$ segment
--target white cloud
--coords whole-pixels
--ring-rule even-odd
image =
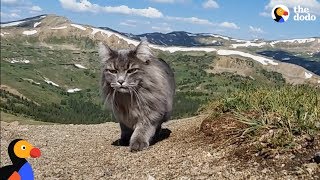
[[[18,4],[18,0],[1,0],[1,4],[6,5],[13,5]]]
[[[131,15],[129,14],[135,15],[147,17],[152,18],[158,18],[163,17],[163,14],[158,10],[154,8],[150,7],[149,7],[145,9],[141,9],[129,8],[128,6],[122,5],[120,6],[115,7],[107,6],[102,8],[103,10],[104,11],[110,13],[117,13],[126,14]]]
[[[219,6],[217,2],[213,0],[208,0],[201,5],[205,8],[219,8]]]
[[[33,11],[37,11],[38,12],[42,11],[42,8],[38,6],[32,6],[30,10]]]
[[[150,0],[151,2],[160,3],[185,3],[191,1],[189,0]]]
[[[261,28],[250,26],[249,27],[249,32],[256,34],[263,34],[264,32]]]
[[[238,27],[235,23],[231,22],[223,22],[219,24],[220,27],[234,29],[240,29],[240,27]]]
[[[262,12],[258,14],[261,16],[266,17],[271,17],[271,14],[266,12]]]
[[[173,3],[176,1],[174,0],[151,0],[152,2],[161,3]]]
[[[136,25],[135,24],[131,24],[127,22],[121,22],[120,25],[132,27],[136,27]]]
[[[185,22],[193,24],[204,25],[215,25],[212,22],[206,19],[202,19],[195,17],[191,17],[187,18],[183,17],[175,17],[167,16],[166,18],[170,20],[182,21]]]
[[[164,27],[152,26],[151,28],[156,31],[161,32],[163,32],[168,33],[166,32],[170,32],[173,30],[169,27]]]
[[[287,6],[288,8],[292,8],[299,5],[305,8],[309,8],[310,12],[320,15],[320,2],[316,0],[270,0],[270,1],[265,7],[266,10],[271,10],[273,8],[277,5],[281,4]]]
[[[63,8],[66,9],[76,12],[91,12],[96,13],[100,12],[113,13],[141,16],[151,18],[158,18],[163,17],[163,14],[158,10],[154,8],[150,7],[142,9],[130,8],[129,7],[124,5],[118,6],[101,6],[97,4],[93,4],[91,3],[87,0],[82,0],[79,2],[76,0],[60,0],[60,2]]]
[[[13,13],[8,13],[0,12],[1,18],[3,20],[7,20],[5,21],[10,20],[12,20],[17,18],[21,18],[19,17],[21,16],[16,13],[12,12]]]
[[[127,22],[132,23],[137,23],[137,21],[136,20],[132,20],[128,19],[130,20],[126,20]]]

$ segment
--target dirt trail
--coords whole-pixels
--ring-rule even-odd
[[[155,144],[145,151],[134,153],[129,152],[128,147],[111,146],[111,143],[118,139],[120,131],[117,123],[107,123],[96,125],[19,125],[16,123],[9,124],[1,121],[1,166],[11,163],[9,160],[6,149],[11,140],[18,138],[24,138],[42,150],[42,156],[38,159],[28,159],[34,168],[36,179],[84,179],[88,180],[99,179],[146,179],[150,180],[157,179],[265,179],[298,179],[298,176],[290,175],[285,172],[278,172],[272,168],[266,169],[260,169],[256,163],[251,166],[243,167],[237,162],[230,162],[227,157],[228,155],[228,149],[216,149],[202,141],[204,136],[198,131],[203,117],[194,117],[169,122],[163,126],[169,128],[172,132],[169,138]],[[305,176],[304,179],[312,179],[312,176]]]

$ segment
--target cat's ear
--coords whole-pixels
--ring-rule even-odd
[[[154,56],[150,47],[149,46],[147,41],[146,40],[142,40],[139,45],[135,48],[134,52],[137,58],[138,58],[144,62],[147,63],[149,63],[150,60],[154,58]]]
[[[99,44],[99,55],[101,59],[102,62],[104,62],[108,60],[112,57],[116,55],[116,52],[109,47],[108,45],[101,42]]]

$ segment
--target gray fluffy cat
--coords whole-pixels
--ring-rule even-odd
[[[140,151],[148,147],[151,141],[161,128],[161,124],[169,119],[172,111],[173,99],[175,91],[175,84],[173,71],[165,61],[154,56],[146,41],[142,41],[134,50],[122,50],[116,51],[111,49],[102,43],[99,44],[99,52],[103,65],[101,84],[103,99],[106,105],[111,108],[115,117],[120,124],[121,132],[121,136],[119,141],[120,145],[129,145],[131,151]]]

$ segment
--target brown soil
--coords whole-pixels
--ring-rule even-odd
[[[207,138],[203,138],[214,147],[219,148],[223,150],[232,147],[229,152],[229,156],[223,157],[230,161],[234,161],[240,164],[234,168],[238,170],[246,169],[254,164],[262,171],[273,171],[282,172],[286,174],[296,175],[296,179],[303,178],[313,178],[317,179],[320,178],[320,166],[313,162],[313,155],[320,150],[320,135],[311,136],[309,135],[298,135],[294,137],[295,147],[275,147],[270,141],[276,130],[263,130],[257,133],[253,136],[243,134],[243,129],[246,129],[248,126],[238,121],[230,114],[226,114],[222,116],[214,118],[206,118],[201,125],[201,130]],[[313,171],[310,171],[310,166],[314,167]],[[310,177],[306,174],[311,174],[315,177]]]
[[[11,141],[16,138],[24,138],[41,149],[43,155],[38,159],[27,159],[33,167],[36,179],[132,179],[240,179],[316,179],[320,177],[316,172],[319,165],[312,163],[308,163],[305,168],[303,166],[300,174],[295,174],[288,171],[279,171],[275,166],[266,167],[261,165],[254,159],[248,159],[247,164],[240,158],[235,158],[238,150],[240,154],[244,154],[236,140],[231,143],[220,143],[227,139],[233,138],[237,131],[236,127],[242,125],[226,120],[226,124],[216,123],[213,129],[217,132],[212,134],[221,134],[215,140],[199,131],[204,117],[194,117],[169,122],[163,126],[172,131],[170,137],[161,141],[141,152],[130,153],[128,147],[114,146],[110,144],[118,139],[120,131],[117,123],[107,123],[96,125],[19,125],[16,123],[7,123],[1,122],[1,166],[10,164],[6,148]],[[222,130],[217,127],[223,127]],[[226,145],[218,147],[221,144]]]

